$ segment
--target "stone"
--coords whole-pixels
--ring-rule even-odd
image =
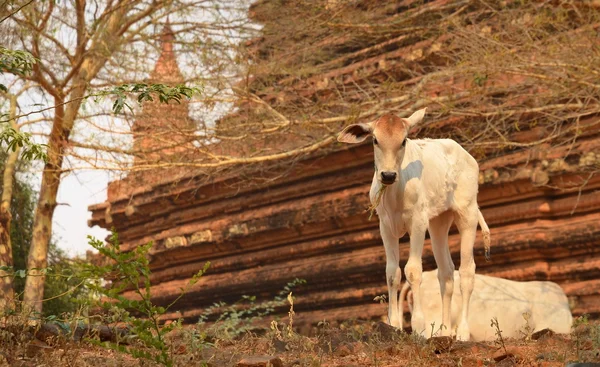
[[[396,339],[402,335],[402,331],[386,323],[382,322],[377,322],[373,327],[373,332],[383,341],[392,341]]]
[[[526,168],[522,168],[522,169],[517,170],[517,172],[514,176],[513,179],[517,180],[524,179],[530,179],[533,173],[531,172],[534,172],[530,169]]]
[[[111,207],[110,205],[105,209],[104,216],[105,214],[105,218],[104,219],[107,224],[111,224],[113,223],[113,219],[111,213]]]
[[[233,225],[227,229],[227,237],[230,238],[235,238],[244,236],[248,234],[249,232],[246,222],[241,224],[242,225],[238,224]]]
[[[506,350],[504,348],[500,348],[499,350],[494,353],[492,358],[497,362],[500,362],[504,360],[509,359],[515,361],[519,361],[523,359],[523,354],[521,350],[517,347],[507,347]]]
[[[213,240],[212,232],[209,228],[205,230],[198,231],[194,233],[193,233],[189,241],[191,245],[194,245],[203,243],[212,242]]]
[[[134,215],[137,211],[137,209],[136,207],[132,205],[128,205],[125,210],[125,215],[126,217],[130,217]]]
[[[178,236],[176,237],[171,237],[166,239],[165,242],[165,247],[169,249],[174,248],[187,246],[187,242],[184,236]]]
[[[444,353],[450,351],[451,348],[453,344],[453,338],[449,336],[436,336],[428,339],[428,343],[432,346],[435,353],[437,354]]]
[[[487,183],[492,182],[499,177],[498,171],[494,169],[488,169],[483,172],[484,176],[484,183]]]
[[[556,334],[555,333],[553,330],[547,328],[535,332],[531,335],[531,339],[534,340],[538,340],[547,338],[551,337]]]
[[[588,152],[584,154],[583,153],[580,157],[579,164],[581,166],[591,166],[595,165],[598,161],[599,157],[597,157],[596,153],[592,152]]]
[[[533,172],[531,179],[531,181],[534,186],[541,186],[546,185],[549,181],[550,180],[549,176],[547,172],[541,169],[538,169]]]
[[[554,173],[562,171],[568,171],[569,169],[569,165],[562,159],[554,159],[556,160],[552,160],[548,168],[548,172]]]

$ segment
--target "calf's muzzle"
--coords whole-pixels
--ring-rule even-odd
[[[385,172],[381,172],[381,180],[383,184],[388,185],[392,184],[396,181],[397,173],[395,172],[383,171]]]

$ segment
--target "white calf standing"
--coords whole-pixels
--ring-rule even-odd
[[[392,326],[402,328],[402,304],[398,302],[398,292],[402,277],[399,265],[399,239],[408,231],[410,238],[410,254],[405,269],[408,281],[414,293],[419,294],[422,275],[422,253],[426,230],[430,233],[435,260],[439,269],[438,276],[442,298],[442,335],[449,335],[451,330],[451,301],[454,283],[453,275],[454,267],[448,245],[448,232],[453,221],[457,225],[461,238],[460,286],[462,295],[462,317],[457,329],[457,340],[468,340],[470,335],[468,323],[469,302],[473,289],[475,266],[473,249],[478,222],[482,229],[487,257],[489,250],[490,237],[489,230],[477,206],[478,180],[479,171],[477,161],[457,143],[449,139],[435,139],[413,140],[407,139],[408,131],[423,119],[426,109],[421,109],[406,119],[388,114],[368,124],[354,124],[347,127],[338,135],[338,142],[359,143],[372,134],[374,144],[375,170],[370,192],[371,203],[376,206],[380,222],[380,231],[387,257],[386,273],[389,296],[389,321]],[[415,297],[411,322],[414,330],[426,330],[420,299]],[[379,201],[378,193],[385,187]]]

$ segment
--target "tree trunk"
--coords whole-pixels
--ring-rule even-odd
[[[5,169],[3,175],[3,188],[0,209],[0,266],[13,267],[12,247],[10,233],[12,216],[10,211],[12,198],[13,184],[16,163],[19,155],[20,150],[18,146],[14,151],[10,152],[5,163]],[[0,270],[0,314],[7,309],[14,309],[14,291],[12,285],[12,277],[11,273]],[[18,127],[14,118],[16,115],[16,96],[9,94],[10,106],[9,114],[11,126],[16,130]]]
[[[47,160],[43,172],[40,192],[35,214],[34,220],[32,241],[27,261],[28,273],[25,288],[23,301],[24,313],[32,312],[41,314],[45,279],[44,270],[47,266],[47,255],[52,232],[52,221],[60,179],[64,149],[71,131],[64,126],[64,109],[62,105],[55,109],[55,115],[48,145]],[[56,98],[54,104],[59,105],[64,101]]]
[[[52,220],[54,211],[57,205],[56,201],[65,151],[68,146],[71,132],[90,81],[94,79],[107,60],[120,46],[120,38],[125,30],[121,29],[128,11],[134,4],[125,2],[126,6],[121,6],[110,15],[104,28],[96,30],[89,51],[81,53],[82,59],[69,90],[68,103],[64,106],[65,95],[55,96],[56,109],[48,145],[48,160],[43,170],[41,188],[34,219],[33,236],[27,263],[28,270],[23,301],[23,310],[27,313],[31,312],[41,314],[45,279],[43,270],[47,267],[48,248],[52,233]],[[84,27],[77,32],[86,32]]]

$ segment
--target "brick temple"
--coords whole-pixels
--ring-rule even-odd
[[[351,146],[335,145],[302,158],[277,179],[246,185],[244,179],[231,175],[219,176],[209,181],[183,169],[167,175],[157,171],[149,171],[109,183],[107,201],[90,207],[92,218],[88,224],[117,229],[124,251],[153,240],[151,255],[153,301],[164,306],[172,302],[191,277],[209,260],[212,264],[207,274],[173,307],[167,318],[196,322],[199,315],[216,301],[236,302],[244,295],[255,295],[260,299],[269,299],[296,277],[308,282],[295,290],[296,324],[307,325],[323,320],[334,322],[353,318],[378,319],[387,314],[385,306],[373,301],[374,296],[386,294],[384,249],[380,239],[377,218],[368,219],[368,193],[373,173],[372,145],[367,143]],[[600,125],[592,123],[599,118],[593,114],[580,121],[589,125],[572,145],[541,144],[500,151],[480,159],[480,181],[479,204],[492,233],[492,258],[485,263],[480,231],[475,246],[477,273],[517,280],[550,280],[560,284],[569,297],[574,315],[600,315],[600,175],[589,174],[590,170],[600,166]],[[397,66],[434,59],[438,47],[432,39],[413,41],[399,37],[356,50],[350,46],[352,39],[324,39],[322,43],[339,51],[321,61],[330,70],[298,81],[280,80],[286,95],[264,87],[258,95],[273,105],[285,103],[287,98],[328,98],[330,85],[352,85],[358,81],[379,82]],[[151,77],[153,81],[173,84],[183,82],[171,44],[173,35],[167,28],[162,41],[162,54]],[[167,116],[154,103],[146,103],[134,126],[135,145],[156,144],[135,133],[147,129],[168,129],[156,116]],[[274,34],[294,12],[282,14],[278,22],[270,21],[266,13],[274,5],[268,1],[259,1],[251,9],[251,16]],[[167,123],[189,129],[188,104],[169,105]],[[510,136],[511,140],[526,143],[549,134],[545,127],[526,125]],[[429,131],[441,131],[446,135],[471,120],[449,117],[427,127]],[[263,50],[269,42],[268,36],[251,42],[257,62],[266,62],[278,56]],[[399,7],[369,14],[374,19],[386,19],[405,11],[412,1],[398,1]],[[459,265],[459,238],[453,226],[449,242],[455,265]],[[435,269],[433,255],[427,239],[423,257],[424,270]],[[408,235],[400,240],[402,267],[408,256]],[[448,6],[446,1],[431,1],[419,7]],[[178,150],[162,147],[165,157],[176,155]],[[410,81],[410,76],[394,76],[400,81]],[[288,310],[282,307],[275,312],[283,314]],[[278,176],[275,169],[266,175]],[[236,116],[221,120],[225,124]]]

